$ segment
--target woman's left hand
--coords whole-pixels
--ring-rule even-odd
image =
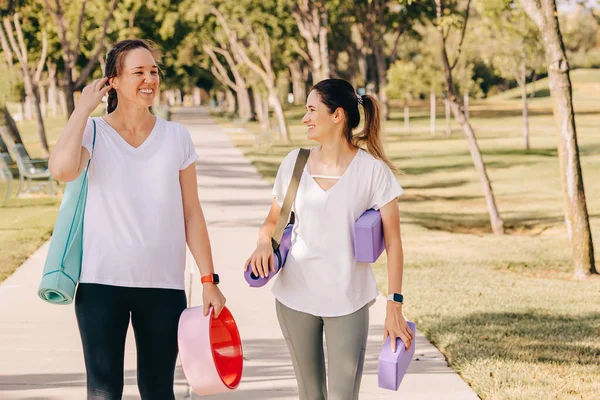
[[[391,301],[388,301],[386,308],[386,316],[384,328],[384,341],[389,335],[391,340],[391,348],[394,353],[396,352],[396,338],[400,338],[403,342],[406,348],[409,349],[414,338],[413,332],[408,325],[402,313],[402,304]]]
[[[207,316],[209,312],[209,307],[213,306],[214,312],[214,318],[218,317],[225,304],[226,300],[224,296],[221,292],[217,285],[210,283],[203,283],[203,310],[204,316]]]

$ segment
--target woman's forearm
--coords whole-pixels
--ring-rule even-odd
[[[281,211],[281,207],[280,207],[275,199],[274,199],[268,214],[264,222],[259,230],[258,240],[258,244],[267,242],[270,243]]]
[[[400,240],[395,240],[386,247],[387,259],[388,281],[388,293],[402,293],[403,269],[403,262],[404,264],[402,244]]]
[[[266,220],[261,227],[259,231],[258,239],[257,243],[261,243],[266,242],[270,243],[275,229],[276,223],[274,223],[268,220]]]
[[[75,179],[79,174],[80,170],[82,146],[83,136],[88,117],[86,113],[76,109],[71,116],[57,142],[53,148],[49,160],[49,169],[54,178],[63,181],[69,181]]]
[[[185,223],[186,239],[189,249],[203,277],[214,273],[214,267],[210,242],[210,240],[204,216],[201,210],[194,215],[187,218]]]

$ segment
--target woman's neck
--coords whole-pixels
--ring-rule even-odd
[[[319,161],[328,166],[345,166],[356,154],[358,150],[355,146],[350,145],[345,138],[336,135],[336,136],[326,141],[321,142],[321,146],[319,150]]]
[[[125,104],[118,104],[116,109],[111,113],[109,114],[109,118],[114,124],[119,126],[122,130],[133,133],[140,131],[144,131],[145,125],[155,118],[146,106],[142,108],[138,107],[129,106]]]

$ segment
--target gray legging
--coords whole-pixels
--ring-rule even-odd
[[[368,332],[369,316],[369,304],[349,315],[338,317],[320,317],[290,309],[276,300],[277,316],[291,355],[299,390],[299,400],[347,400],[358,399],[360,384],[362,376]],[[323,331],[324,329],[327,344],[328,366],[329,372],[326,380],[325,361],[323,347]]]

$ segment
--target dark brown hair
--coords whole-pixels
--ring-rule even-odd
[[[152,42],[140,39],[130,39],[118,42],[108,53],[106,57],[105,72],[105,77],[112,78],[117,76],[123,71],[125,55],[130,51],[139,48],[143,48],[151,52],[156,62],[159,63],[161,58],[161,53]],[[107,111],[109,114],[116,109],[118,102],[117,91],[113,88],[108,92]]]
[[[385,154],[381,138],[381,114],[379,104],[375,98],[369,95],[358,95],[353,87],[348,81],[341,79],[326,79],[316,84],[312,89],[316,91],[319,95],[321,100],[327,107],[332,114],[336,109],[342,108],[346,116],[344,130],[344,135],[350,145],[357,147],[366,147],[366,149],[372,156],[385,162],[394,172],[398,170],[390,161]],[[365,120],[364,129],[357,134],[353,134],[353,130],[360,124],[360,113],[358,107],[361,103],[364,109]]]

